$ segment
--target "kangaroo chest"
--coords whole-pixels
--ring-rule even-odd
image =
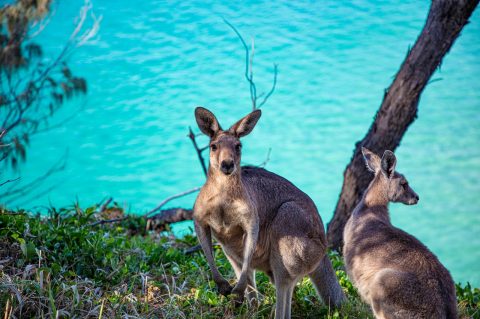
[[[211,213],[209,218],[208,223],[216,239],[223,243],[230,241],[243,236],[244,231],[242,225],[232,213],[232,211],[226,211],[223,207],[219,207]]]
[[[208,223],[213,235],[222,246],[225,254],[232,258],[241,264],[243,257],[245,246],[245,238],[247,230],[251,227],[254,227],[254,223],[259,221],[256,217],[257,213],[252,205],[243,201],[234,201],[228,205],[220,205],[212,209],[208,217]],[[260,232],[254,252],[252,260],[252,267],[265,271],[269,271],[268,258],[268,245],[265,241],[265,236]]]
[[[222,243],[226,244],[240,240],[241,241],[243,237],[245,228],[249,225],[253,215],[254,214],[252,206],[246,201],[242,199],[220,199],[211,201],[205,209],[205,213],[202,218],[203,222],[209,225],[216,239]]]

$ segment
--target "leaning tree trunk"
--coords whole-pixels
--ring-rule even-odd
[[[343,246],[343,233],[344,227],[352,211],[360,200],[363,192],[367,187],[372,176],[366,169],[361,153],[361,146],[364,146],[380,154],[386,149],[395,150],[407,129],[417,116],[417,109],[420,95],[434,72],[459,35],[478,3],[478,0],[432,0],[432,2],[426,23],[414,46],[408,54],[393,82],[385,94],[380,108],[366,136],[356,144],[353,156],[344,173],[344,181],[339,199],[332,219],[328,225],[328,230],[327,234],[330,247],[337,250]]]

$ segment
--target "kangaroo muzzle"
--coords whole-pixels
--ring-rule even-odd
[[[224,174],[229,175],[233,172],[235,168],[235,164],[233,160],[224,160],[221,162],[220,169]]]
[[[413,205],[417,204],[419,200],[419,196],[416,194],[415,193],[413,197],[409,199],[408,204],[409,205]]]

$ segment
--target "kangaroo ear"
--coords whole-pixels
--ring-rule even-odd
[[[366,163],[368,169],[374,173],[378,172],[381,168],[381,161],[380,157],[371,151],[364,147],[362,147],[361,150]]]
[[[233,125],[232,126],[228,131],[234,134],[239,138],[249,134],[253,129],[261,116],[261,110],[255,110],[243,118]]]
[[[386,150],[383,155],[381,162],[381,167],[382,171],[386,176],[388,178],[392,178],[394,174],[397,160],[396,161],[396,157],[392,151],[388,150]]]
[[[195,110],[195,117],[198,125],[201,131],[205,134],[211,138],[215,135],[215,133],[222,129],[221,128],[216,118],[213,113],[206,109],[202,107],[197,107]]]

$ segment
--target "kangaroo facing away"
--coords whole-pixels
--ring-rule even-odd
[[[409,205],[415,205],[420,198],[412,189],[403,175],[395,171],[396,158],[393,152],[386,150],[382,158],[363,147],[362,152],[369,170],[375,172],[375,177],[365,192],[361,201],[356,207],[346,225],[344,232],[344,255],[347,272],[360,294],[363,300],[371,305],[376,318],[457,318],[456,300],[454,283],[448,271],[431,251],[413,236],[393,226],[389,219],[388,202],[399,202]]]
[[[243,118],[227,130],[222,130],[215,116],[205,108],[198,107],[195,111],[196,120],[201,131],[210,137],[210,161],[207,179],[196,200],[193,215],[197,236],[212,272],[213,278],[221,294],[237,294],[241,301],[246,292],[249,300],[256,298],[255,269],[265,272],[276,286],[276,299],[275,318],[290,318],[292,292],[295,284],[306,275],[310,276],[313,283],[324,302],[337,307],[345,298],[326,253],[326,239],[323,224],[313,201],[304,193],[287,180],[264,169],[253,167],[240,167],[241,153],[241,144],[239,139],[252,131],[261,115],[261,110],[256,110]],[[236,273],[237,283],[233,289],[227,280],[223,278],[215,265],[212,247],[212,235],[217,239]]]

